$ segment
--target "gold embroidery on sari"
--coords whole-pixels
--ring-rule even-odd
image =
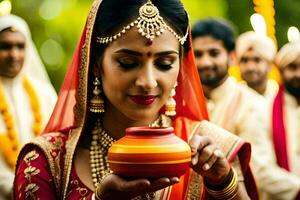
[[[89,194],[89,190],[87,188],[81,187],[80,188],[79,181],[77,180],[71,180],[70,183],[71,185],[75,185],[76,188],[75,189],[78,193],[80,196],[80,200],[85,200],[88,194]],[[72,191],[69,192],[69,193],[70,194]]]
[[[236,147],[239,145],[242,140],[236,136],[221,128],[205,120],[200,122],[200,127],[199,125],[198,131],[200,135],[204,135],[208,136],[214,141],[218,144],[222,151],[225,155],[227,159],[230,158],[231,154],[235,151]]]
[[[31,177],[36,175],[40,173],[40,170],[35,167],[31,166],[28,166],[24,171],[25,177],[30,183],[31,181]]]
[[[193,171],[192,171],[190,176],[190,180],[187,192],[187,197],[184,199],[192,200],[196,200],[200,199],[201,195],[202,195],[203,187],[203,178],[198,174]]]
[[[33,151],[32,151],[25,155],[27,156],[24,157],[24,161],[25,161],[28,166],[30,162],[38,158],[39,157],[39,153],[38,155],[34,149]]]
[[[59,195],[61,191],[60,184],[61,176],[60,157],[60,153],[62,149],[63,143],[63,141],[61,137],[59,137],[60,133],[49,133],[46,137],[41,136],[36,138],[31,142],[26,145],[32,145],[36,146],[42,150],[47,159],[51,173],[54,179],[54,184],[57,192]],[[26,163],[30,163],[30,161],[35,160],[39,155],[34,151],[30,151],[24,158],[24,159]]]
[[[26,198],[30,197],[32,199],[37,199],[35,195],[33,194],[40,188],[34,183],[30,183],[30,185],[29,183],[25,189],[26,197]]]
[[[25,191],[26,198],[29,197],[32,199],[36,199],[35,192],[40,188],[34,183],[32,183],[31,178],[36,175],[40,173],[40,170],[35,167],[31,166],[31,162],[38,158],[40,156],[34,150],[28,153],[27,153],[23,160],[24,160],[27,166],[24,171],[24,175],[27,181],[28,181],[28,185],[26,186]]]

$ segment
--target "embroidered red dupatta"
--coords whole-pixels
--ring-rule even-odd
[[[87,116],[87,104],[88,78],[90,73],[90,46],[93,41],[92,34],[96,16],[102,0],[95,0],[89,15],[80,40],[73,57],[73,59],[61,88],[56,106],[48,124],[45,129],[45,133],[58,131],[66,133],[69,138],[66,145],[66,159],[65,164],[72,161],[75,149]],[[194,60],[192,48],[190,44],[189,50],[184,55],[178,79],[178,84],[175,97],[177,104],[176,108],[177,114],[173,119],[174,121],[179,117],[188,118],[195,121],[200,121],[208,118],[205,101],[200,81]],[[184,181],[179,184],[177,184],[168,196],[167,199],[178,199],[178,193],[182,194],[186,192],[187,185],[189,178],[189,172],[183,177]],[[189,137],[187,130],[174,126],[176,133],[182,133],[178,135],[187,141]],[[66,174],[63,175],[67,177],[70,176],[70,169],[65,169]],[[75,128],[80,131],[70,132],[70,131]],[[191,35],[189,34],[189,39],[191,45]],[[67,185],[63,189],[65,193]],[[68,178],[64,181],[68,182]]]

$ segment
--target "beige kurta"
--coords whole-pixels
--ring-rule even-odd
[[[29,100],[28,93],[24,90],[23,82],[20,76],[19,76],[14,79],[9,79],[0,77],[0,82],[3,87],[5,95],[5,98],[8,104],[9,110],[12,115],[14,121],[18,139],[22,145],[28,142],[34,137],[32,127],[34,120],[32,109]],[[42,123],[44,127],[48,120],[51,114],[53,109],[56,102],[57,97],[56,93],[51,85],[42,82],[37,80],[29,79],[31,84],[34,89],[39,101],[42,117]],[[2,151],[0,150],[0,199],[3,198],[1,195],[6,193],[10,191],[12,187],[13,183],[14,175],[14,169],[11,169],[7,164]],[[0,114],[0,136],[3,134],[7,134],[7,128],[3,118],[3,114]]]
[[[263,95],[262,96],[266,99],[268,104],[272,104],[273,101],[278,91],[279,87],[278,83],[274,80],[269,79],[267,82],[266,89]],[[256,91],[253,89],[249,87],[252,90],[258,95],[262,95],[260,94]],[[244,84],[247,85],[245,81],[240,82]]]
[[[270,131],[271,120],[270,109],[271,107],[267,100],[250,89],[246,85],[237,83],[234,79],[228,78],[224,83],[213,91],[210,99],[207,99],[207,105],[211,121],[249,141],[252,146],[252,151],[251,164],[259,189],[262,189],[272,195],[267,197],[265,192],[260,193],[262,199],[277,200],[291,200],[295,198],[300,187],[300,178],[289,173],[277,166],[275,154],[273,149],[271,132]],[[298,153],[298,158],[293,160],[292,170],[298,170],[298,174],[300,173],[299,154],[300,138],[299,128],[287,128],[293,131],[293,138],[289,137],[289,145],[294,153]],[[288,127],[300,126],[300,109],[295,109],[295,104],[289,103],[287,107],[287,118],[293,118],[288,123]]]
[[[261,194],[261,199],[266,200],[294,200],[296,196],[300,190],[300,129],[300,107],[297,103],[295,98],[285,92],[284,97],[284,107],[285,123],[287,138],[288,156],[291,172],[288,172],[284,169],[278,167],[276,163],[276,158],[274,152],[273,153],[272,160],[266,160],[265,162],[272,164],[270,168],[264,165],[263,162],[261,164],[266,167],[262,167],[256,170],[260,188],[262,189]]]

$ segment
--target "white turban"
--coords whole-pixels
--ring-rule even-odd
[[[26,22],[21,18],[17,16],[10,14],[8,15],[0,16],[0,32],[6,29],[11,27],[24,35],[26,40],[25,49],[25,58],[21,73],[24,74],[24,73],[34,78],[43,82],[48,82],[50,85],[50,81],[44,66],[37,51],[35,46],[32,40],[29,28]]]
[[[300,56],[300,41],[293,41],[295,42],[290,42],[286,44],[281,48],[276,56],[275,63],[279,68],[283,68],[287,66],[295,60]]]
[[[236,51],[238,60],[240,60],[243,55],[250,49],[252,49],[265,59],[269,61],[269,62],[273,62],[275,57],[276,51],[276,47],[272,39],[267,36],[261,35],[256,33],[256,32],[251,31],[241,34],[238,38],[236,44]]]

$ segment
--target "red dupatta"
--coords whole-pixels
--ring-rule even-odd
[[[285,128],[284,119],[284,111],[283,107],[284,103],[283,104],[284,98],[284,89],[282,85],[279,89],[278,93],[275,98],[274,101],[272,113],[272,128],[273,142],[276,156],[278,165],[282,168],[287,169],[285,170],[290,171],[288,160],[287,148],[287,144]]]

